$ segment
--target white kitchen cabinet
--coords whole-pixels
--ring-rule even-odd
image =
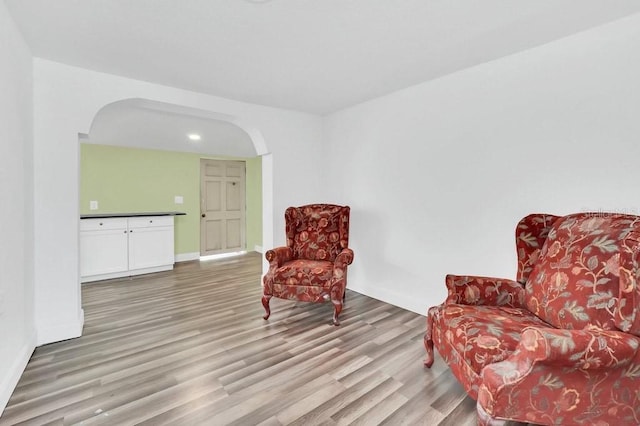
[[[174,261],[174,230],[173,217],[137,217],[135,218],[129,218],[129,245],[128,250],[129,270],[137,270],[167,265],[173,265]]]
[[[137,216],[131,217],[97,218],[82,219],[80,229],[80,257],[81,281],[86,282],[163,271],[172,269],[174,264],[174,216]]]
[[[114,218],[110,219],[87,219],[81,221],[80,238],[81,276],[97,276],[117,273],[128,270],[128,227],[126,218]]]

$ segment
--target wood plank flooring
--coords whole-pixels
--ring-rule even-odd
[[[272,314],[268,321],[262,320],[261,289],[261,257],[254,252],[240,257],[214,261],[178,263],[173,271],[82,285],[85,326],[82,337],[37,348],[0,419],[0,425],[130,425],[372,425],[376,424],[475,425],[475,402],[467,396],[439,357],[431,370],[423,368],[425,317],[418,315],[348,290],[339,328],[331,325],[332,305],[271,299]]]

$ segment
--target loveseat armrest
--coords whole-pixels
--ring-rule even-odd
[[[501,278],[470,276],[462,276],[450,274],[446,276],[446,284],[448,295],[445,304],[481,305],[492,306],[504,306],[516,308],[520,308],[524,307],[524,298],[525,294],[523,285],[515,281]]]
[[[520,357],[527,362],[538,363],[584,370],[605,369],[624,367],[634,360],[640,346],[640,339],[630,334],[619,331],[602,330],[594,327],[581,330],[571,330],[550,328],[526,327],[523,331],[514,357]]]
[[[265,254],[266,259],[269,263],[271,267],[278,267],[282,266],[286,262],[292,260],[293,252],[291,248],[283,246],[284,247],[278,247],[268,250]]]
[[[639,412],[633,406],[632,398],[627,397],[629,389],[637,388],[637,380],[640,369],[638,350],[640,339],[628,333],[591,328],[580,330],[560,330],[552,328],[526,327],[521,334],[521,339],[513,353],[502,361],[485,366],[481,373],[482,380],[478,392],[478,402],[479,424],[492,424],[492,419],[507,419],[530,423],[597,424],[600,418],[602,424],[612,424],[612,419],[619,419],[621,424],[636,424]],[[489,416],[489,420],[480,416]]]

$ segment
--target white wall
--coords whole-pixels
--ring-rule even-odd
[[[567,213],[587,208],[640,211],[640,201],[637,196],[640,120],[636,120],[640,104],[640,58],[640,16],[636,16],[557,42],[395,93],[321,119],[316,116],[254,105],[86,70],[39,59],[34,60],[33,154],[31,144],[31,57],[2,4],[0,14],[2,34],[0,120],[2,124],[0,170],[12,177],[0,181],[1,194],[11,209],[2,209],[2,289],[5,293],[4,313],[0,320],[0,392],[5,390],[32,344],[31,300],[35,280],[35,316],[38,345],[79,335],[82,327],[78,265],[78,132],[87,133],[97,111],[106,104],[127,98],[144,98],[227,114],[260,132],[266,143],[263,171],[273,180],[265,183],[265,192],[273,196],[272,207],[265,213],[273,227],[266,227],[265,247],[284,243],[283,210],[288,206],[323,200],[352,205],[351,241],[357,255],[349,277],[349,287],[421,313],[444,298],[443,275],[448,272],[514,276],[513,227],[520,217],[532,211]]]
[[[325,177],[339,193],[339,201],[352,205],[351,243],[356,255],[349,274],[349,288],[423,314],[429,306],[441,303],[446,296],[443,277],[448,273],[515,277],[514,226],[521,217],[533,211],[563,214],[589,209],[640,212],[640,15],[636,15],[547,45],[424,83],[328,116],[325,121],[325,137],[331,168]]]
[[[32,112],[32,61],[30,52],[10,16],[4,3],[0,2],[0,196],[2,206],[0,211],[0,415],[3,410],[35,346],[35,335],[33,319],[33,238],[32,225],[33,219]]]
[[[230,115],[245,128],[254,128],[265,141],[263,168],[263,181],[266,173],[272,182],[265,182],[266,197],[273,195],[270,211],[265,212],[274,226],[265,226],[264,245],[284,243],[283,211],[289,205],[314,201],[321,197],[320,172],[315,160],[320,154],[323,121],[317,116],[244,103],[73,67],[41,59],[34,59],[34,96],[35,220],[35,273],[36,325],[38,332],[38,345],[80,335],[83,322],[78,269],[79,183],[78,133],[88,133],[93,118],[99,109],[108,104],[122,99],[141,98],[170,103]]]

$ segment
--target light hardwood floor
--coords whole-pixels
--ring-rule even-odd
[[[56,425],[69,424],[220,425],[343,424],[372,425],[376,424],[475,425],[475,403],[464,392],[439,356],[431,370],[423,368],[425,317],[348,290],[340,327],[331,326],[332,304],[313,304],[273,299],[271,319],[264,321],[261,300],[261,257],[254,252],[241,257],[215,261],[179,263],[174,271],[82,285],[85,326],[82,337],[37,348],[0,420],[0,424]]]

